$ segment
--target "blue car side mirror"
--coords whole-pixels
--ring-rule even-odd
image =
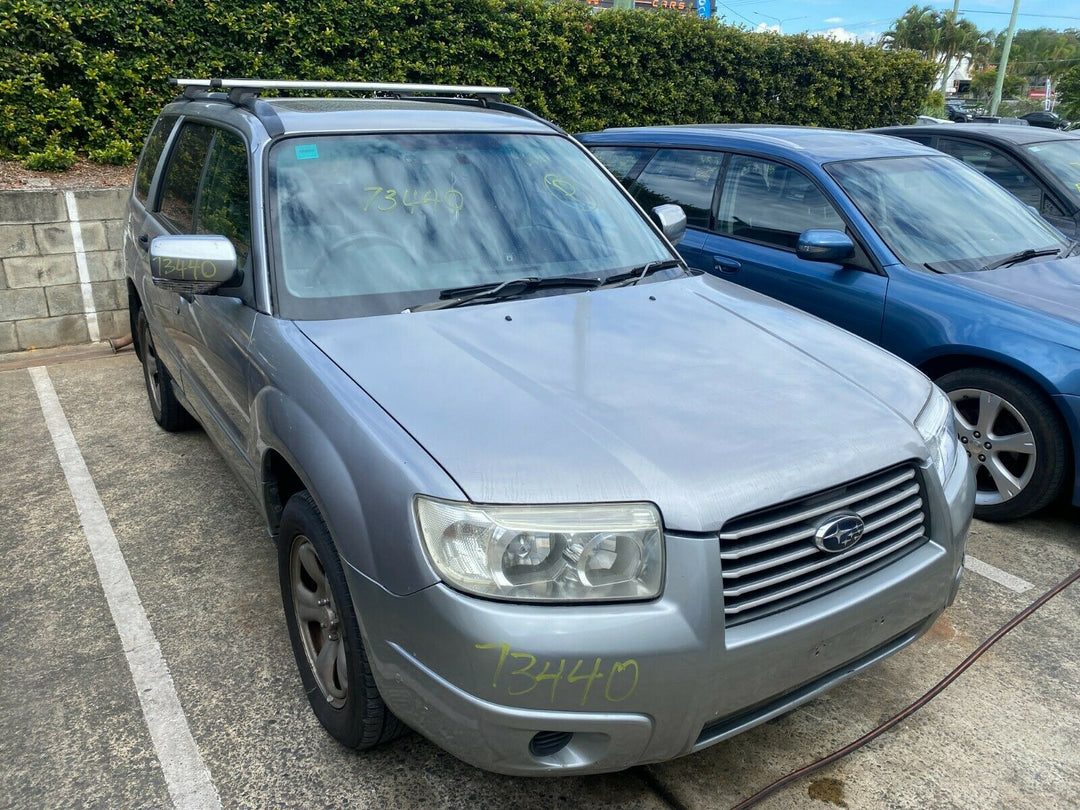
[[[851,258],[855,252],[854,243],[848,235],[838,230],[820,229],[809,229],[800,234],[796,247],[796,255],[805,260],[827,262],[841,262]]]

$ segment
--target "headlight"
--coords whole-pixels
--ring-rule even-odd
[[[447,583],[466,592],[499,599],[543,602],[637,600],[657,597],[662,585],[664,558],[661,519],[656,507],[646,503],[536,506],[489,506],[443,501],[417,495],[416,510],[422,540],[436,569]]]
[[[934,385],[927,403],[915,421],[915,425],[929,449],[932,462],[943,484],[954,466],[958,452],[957,447],[956,431],[952,404],[947,395]]]

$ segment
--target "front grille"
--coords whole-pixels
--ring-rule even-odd
[[[887,565],[918,547],[928,538],[929,522],[921,474],[913,464],[905,464],[804,498],[733,519],[723,526],[720,534],[725,620],[728,627],[775,613],[824,595]],[[855,512],[865,523],[863,538],[847,551],[831,553],[820,550],[814,540],[817,527],[826,519],[837,512]]]

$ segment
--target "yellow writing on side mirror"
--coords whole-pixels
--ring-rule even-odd
[[[175,281],[213,281],[218,278],[220,269],[214,261],[201,259],[191,259],[172,257],[155,257],[157,274],[160,278]]]

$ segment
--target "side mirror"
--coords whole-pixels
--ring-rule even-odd
[[[685,233],[687,222],[685,213],[681,206],[674,204],[664,204],[653,208],[650,213],[652,219],[670,241],[674,244],[678,244],[682,239]]]
[[[151,273],[155,286],[185,295],[208,294],[234,278],[237,267],[237,258],[234,246],[226,237],[214,235],[157,236],[151,243],[149,253]]]
[[[810,229],[805,231],[799,236],[796,246],[796,255],[804,260],[837,263],[850,259],[854,255],[855,249],[854,244],[848,235],[838,230],[818,229]]]

